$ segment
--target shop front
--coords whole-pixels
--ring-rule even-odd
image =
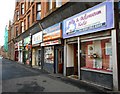
[[[18,48],[18,43],[15,43],[15,51],[14,60],[17,61],[18,61],[18,55],[19,57]]]
[[[63,55],[64,56],[63,52],[64,50],[63,51],[62,38],[61,40],[62,36],[61,23],[57,23],[59,24],[56,24],[44,30],[43,31],[43,41],[45,42],[41,43],[42,48],[43,46],[44,52],[44,63],[43,68],[49,72],[54,73],[63,73],[63,63],[64,59]]]
[[[116,70],[114,65],[116,63],[113,58],[114,56],[113,52],[114,54],[116,51],[116,49],[114,49],[116,45],[114,45],[114,40],[115,36],[114,33],[116,32],[114,28],[114,10],[113,3],[111,2],[104,2],[100,4],[89,9],[67,19],[63,21],[63,29],[64,49],[64,74],[65,75],[71,78],[78,79],[82,80],[82,81],[101,86],[109,89],[113,89],[114,84],[115,80],[113,79],[115,79],[114,75],[116,74],[115,71]]]
[[[42,63],[41,65],[42,62],[41,61],[41,49],[42,35],[42,31],[38,33],[37,33],[32,36],[32,66],[37,66],[41,67]]]
[[[29,35],[28,37],[24,39],[24,43],[23,56],[23,60],[24,64],[29,65],[30,65],[31,59],[31,42],[30,44],[31,37]]]
[[[23,47],[22,40],[18,42],[18,54],[19,52],[18,58],[18,60],[21,64],[23,61],[23,52],[22,51]]]

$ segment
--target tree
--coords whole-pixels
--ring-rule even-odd
[[[6,25],[5,29],[4,42],[4,51],[7,52],[8,50],[8,30]]]

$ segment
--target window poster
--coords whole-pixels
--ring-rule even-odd
[[[47,63],[54,63],[54,47],[52,46],[50,47],[45,47],[44,52],[45,56],[44,54],[44,62]]]
[[[92,45],[88,45],[88,55],[92,55],[94,51],[94,46]]]
[[[106,55],[108,55],[112,56],[112,52],[111,43],[106,43],[105,45],[105,49]]]

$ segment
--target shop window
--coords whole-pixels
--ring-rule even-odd
[[[81,64],[82,68],[87,68],[95,70],[96,70],[110,71],[111,72],[112,70],[112,52],[111,43],[111,39],[104,39],[102,40],[98,40],[86,42],[82,42],[81,45],[82,43],[81,48],[82,51],[81,56]]]
[[[47,63],[52,63],[53,65],[54,61],[54,47],[52,46],[50,47],[45,47],[44,50],[44,62]]]

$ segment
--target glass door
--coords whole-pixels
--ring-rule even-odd
[[[38,53],[38,66],[41,66],[41,50],[39,48]]]

